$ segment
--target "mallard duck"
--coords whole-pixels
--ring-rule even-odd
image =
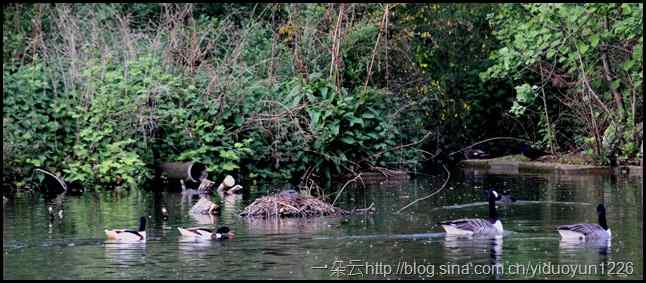
[[[489,214],[489,219],[462,219],[446,221],[440,223],[448,235],[463,236],[472,236],[476,235],[480,236],[497,235],[501,235],[503,232],[503,227],[501,221],[498,219],[496,211],[495,202],[499,195],[494,189],[488,191]]]
[[[109,230],[105,230],[106,235],[109,240],[115,240],[125,242],[137,242],[146,241],[146,234],[145,230],[146,222],[146,218],[141,216],[140,220],[139,229],[135,231],[136,230],[121,229]]]
[[[607,224],[605,208],[603,204],[599,204],[597,207],[598,220],[599,224],[592,224],[584,223],[568,225],[562,225],[557,227],[557,231],[558,231],[563,240],[579,241],[596,240],[607,240],[611,239],[612,234]]]
[[[198,238],[199,239],[209,240],[213,239],[222,240],[232,238],[236,235],[227,227],[223,226],[214,231],[212,229],[204,227],[198,227],[186,228],[186,229],[179,227],[177,228],[182,236]]]

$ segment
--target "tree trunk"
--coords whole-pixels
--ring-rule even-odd
[[[623,98],[621,94],[612,85],[612,72],[609,65],[608,58],[608,48],[607,43],[603,42],[601,46],[601,59],[603,66],[603,74],[609,89],[613,95],[615,106],[615,120],[615,135],[614,140],[609,143],[608,156],[611,166],[616,166],[616,157],[622,139],[624,135],[625,117]],[[608,19],[606,15],[603,22],[604,29],[608,30]]]

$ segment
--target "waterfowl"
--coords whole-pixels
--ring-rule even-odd
[[[482,150],[478,149],[467,149],[469,150],[465,150],[464,154],[466,159],[485,159],[490,158],[490,154],[489,154]]]
[[[477,218],[453,220],[442,222],[440,223],[448,235],[459,236],[470,236],[501,235],[503,232],[503,227],[501,221],[498,219],[495,204],[496,200],[500,195],[493,189],[488,191],[489,219],[481,219]]]
[[[234,237],[234,235],[227,226],[223,226],[214,231],[214,230],[209,228],[203,227],[184,228],[178,227],[179,232],[182,236],[191,237],[207,240],[215,239],[222,240],[232,238]]]
[[[512,196],[510,191],[504,191],[496,201],[505,204],[510,204],[517,201],[515,197]]]
[[[218,240],[233,239],[235,236],[236,235],[232,232],[231,232],[229,228],[225,226],[221,227],[216,230],[216,233],[212,234],[212,239],[214,240]]]
[[[598,220],[599,224],[592,224],[584,223],[568,225],[561,225],[556,228],[563,240],[583,241],[592,240],[600,240],[611,239],[611,231],[607,225],[605,208],[603,204],[599,204],[597,207]]]
[[[288,190],[281,191],[278,195],[278,197],[289,199],[293,199],[299,196],[299,192],[293,189],[286,189]]]
[[[531,160],[534,160],[542,156],[547,155],[549,154],[545,152],[544,151],[535,149],[527,144],[522,144],[521,147],[521,151],[523,155]]]
[[[127,242],[135,242],[146,241],[146,234],[145,229],[146,221],[145,217],[141,217],[140,220],[139,229],[135,231],[136,230],[121,229],[109,230],[105,230],[106,235],[109,240],[115,240]]]

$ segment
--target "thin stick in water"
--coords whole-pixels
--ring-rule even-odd
[[[407,208],[418,202],[429,198],[435,195],[440,192],[445,188],[449,181],[451,175],[449,170],[443,164],[443,167],[447,173],[447,177],[444,183],[441,188],[427,196],[420,198],[417,199],[405,206],[396,212],[398,214]]]

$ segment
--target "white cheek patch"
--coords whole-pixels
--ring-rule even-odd
[[[497,192],[492,190],[492,192],[495,198],[498,198],[498,193]]]

